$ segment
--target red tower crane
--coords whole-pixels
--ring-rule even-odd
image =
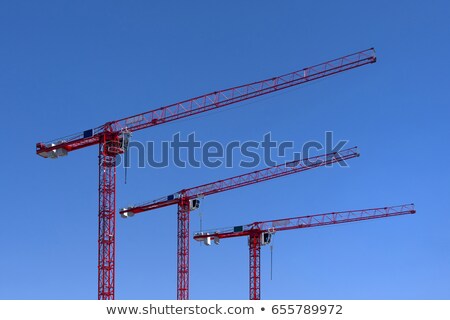
[[[338,152],[307,158],[308,159],[298,160],[248,173],[182,190],[174,194],[145,203],[120,210],[120,214],[125,218],[133,216],[139,213],[156,209],[172,205],[178,205],[177,257],[177,299],[181,300],[185,300],[189,299],[189,231],[190,211],[199,207],[199,202],[198,198],[225,191],[296,173],[319,167],[330,165],[335,163],[360,156],[355,147]]]
[[[249,248],[249,296],[250,300],[259,300],[261,292],[260,261],[260,247],[270,243],[272,234],[281,231],[339,224],[374,219],[391,217],[408,214],[413,214],[416,212],[413,204],[402,205],[389,207],[347,211],[319,214],[258,222],[246,225],[200,232],[195,233],[193,238],[198,241],[203,241],[206,245],[210,245],[213,238],[215,244],[219,244],[220,239],[248,236]]]
[[[333,75],[348,70],[376,62],[375,50],[372,48],[283,75],[252,83],[214,92],[125,118],[109,122],[101,126],[62,138],[47,142],[40,142],[36,144],[36,153],[45,158],[56,158],[65,156],[72,151],[94,145],[99,145],[99,202],[98,215],[99,219],[98,246],[98,299],[114,299],[115,291],[115,247],[116,181],[116,157],[126,150],[129,138],[132,132],[188,117],[267,94]]]

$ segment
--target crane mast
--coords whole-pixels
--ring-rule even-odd
[[[121,209],[120,213],[123,218],[131,217],[136,214],[172,205],[178,205],[177,256],[177,299],[181,300],[185,300],[189,299],[189,231],[190,211],[199,207],[199,198],[261,182],[312,169],[333,164],[342,161],[354,158],[360,156],[356,147],[338,152],[297,160],[271,167],[221,180],[182,190],[168,196],[149,202]]]
[[[260,266],[260,250],[262,245],[266,245],[270,243],[272,235],[277,232],[291,230],[339,224],[376,219],[392,217],[403,215],[417,213],[413,204],[406,204],[396,206],[347,211],[335,212],[272,220],[260,222],[255,222],[250,224],[228,228],[218,229],[213,229],[195,233],[193,239],[197,241],[203,241],[206,245],[210,245],[212,241],[218,245],[221,239],[248,236],[249,252],[249,296],[250,300],[260,300],[261,287]]]
[[[319,79],[376,62],[375,50],[371,48],[313,66],[272,78],[210,93],[121,119],[108,122],[103,125],[61,138],[46,142],[37,142],[36,147],[36,154],[44,158],[54,159],[65,156],[70,152],[94,145],[99,145],[99,205],[98,214],[99,222],[98,251],[99,255],[98,268],[98,300],[115,299],[115,225],[116,203],[116,162],[115,157],[125,152],[131,132],[137,131],[220,108],[243,101]]]

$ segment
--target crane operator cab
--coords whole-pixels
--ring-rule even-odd
[[[200,200],[196,199],[192,199],[190,200],[189,201],[189,207],[190,211],[193,211],[199,208],[200,204]]]
[[[272,238],[272,234],[269,232],[263,232],[262,234],[261,232],[260,244],[263,245],[267,245],[271,243]]]
[[[261,232],[260,236],[259,237],[259,244],[262,246],[270,244],[272,239],[272,233],[270,232]],[[248,243],[250,247],[251,245],[250,240],[251,242],[251,238],[249,235],[248,239]]]

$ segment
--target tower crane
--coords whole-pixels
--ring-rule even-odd
[[[403,204],[405,205],[358,210],[335,212],[297,217],[256,222],[250,224],[229,228],[217,229],[195,233],[193,238],[198,241],[203,241],[206,245],[210,245],[212,240],[218,245],[221,239],[240,237],[244,236],[248,237],[249,253],[249,296],[250,300],[260,300],[261,291],[260,262],[260,252],[261,246],[269,244],[274,233],[281,231],[339,224],[367,220],[391,217],[415,213],[414,204]]]
[[[121,119],[108,122],[103,125],[61,138],[46,142],[37,142],[36,147],[36,154],[42,157],[54,159],[65,156],[70,152],[98,144],[99,152],[99,183],[98,194],[99,198],[98,211],[99,222],[98,233],[98,299],[105,300],[114,299],[115,293],[115,264],[116,220],[116,157],[125,152],[132,132],[148,128],[220,108],[236,103],[326,77],[365,65],[376,62],[375,50],[371,48],[286,74],[255,82],[210,93]]]
[[[300,172],[324,166],[328,166],[338,162],[354,158],[359,156],[356,147],[340,151],[290,162],[225,179],[182,190],[171,195],[138,205],[133,206],[121,209],[120,213],[123,218],[131,217],[136,214],[172,205],[178,205],[177,258],[177,300],[189,300],[189,231],[190,211],[199,208],[199,199],[213,194],[230,190]]]

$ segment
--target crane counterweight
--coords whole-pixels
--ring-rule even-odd
[[[55,147],[62,144],[66,141],[62,140],[54,143],[50,143],[46,145],[42,143],[38,143],[37,145],[37,149],[42,148],[44,148],[48,151],[43,151],[36,153],[40,156],[44,158],[56,159],[60,157],[67,156],[68,152],[65,148]]]

